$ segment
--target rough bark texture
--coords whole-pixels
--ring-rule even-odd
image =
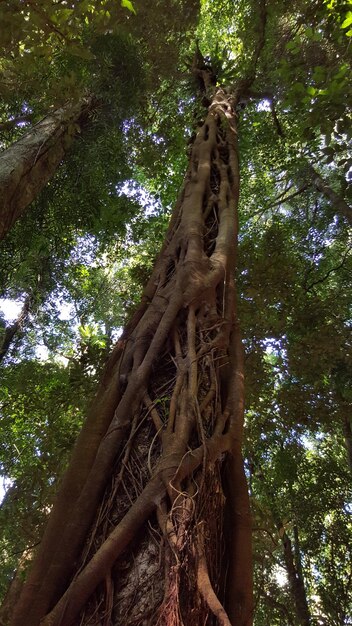
[[[204,123],[199,129],[191,149],[190,162],[181,194],[173,213],[166,240],[136,314],[119,341],[109,361],[100,390],[77,443],[41,545],[10,625],[14,626],[67,626],[74,624],[188,626],[204,623],[243,626],[252,625],[251,530],[248,494],[241,453],[243,422],[243,352],[237,317],[234,277],[236,252],[239,181],[235,99],[219,88],[213,97]]]
[[[5,236],[15,222],[34,199],[53,175],[69,147],[81,124],[87,119],[87,115],[92,104],[92,98],[86,98],[75,104],[69,103],[65,106],[52,112],[34,126],[20,139],[0,154],[0,241]]]

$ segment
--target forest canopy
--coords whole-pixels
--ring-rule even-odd
[[[351,77],[352,8],[341,0],[154,0],[78,0],[4,0],[0,5],[0,475],[3,486],[0,510],[0,624],[36,626],[82,624],[123,625],[343,626],[352,624],[352,358],[351,329],[352,224]]]

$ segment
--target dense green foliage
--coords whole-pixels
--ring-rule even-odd
[[[50,109],[86,93],[93,93],[97,101],[89,123],[48,185],[2,243],[0,254],[0,297],[31,304],[2,360],[0,396],[0,473],[10,486],[0,508],[0,552],[3,563],[0,584],[4,594],[20,554],[37,543],[56,485],[111,346],[134,309],[155,259],[187,163],[187,143],[195,116],[202,115],[188,71],[197,36],[202,53],[210,59],[218,80],[232,88],[252,76],[244,108],[238,113],[241,166],[240,244],[238,277],[239,306],[246,357],[246,464],[253,509],[257,626],[299,624],[287,582],[282,542],[283,531],[291,538],[296,566],[301,565],[313,625],[352,625],[351,476],[344,438],[351,432],[351,305],[352,247],[348,218],[313,181],[318,174],[348,207],[352,197],[348,182],[351,169],[351,56],[352,14],[347,3],[338,1],[268,1],[265,6],[265,41],[257,44],[263,4],[247,0],[203,2],[196,30],[197,7],[192,3],[109,2],[23,3],[9,1],[0,4],[0,18],[9,26],[0,33],[4,53],[0,60],[0,126],[17,118],[27,118],[1,130],[0,141],[3,150]],[[5,314],[0,319],[0,344],[11,324]]]

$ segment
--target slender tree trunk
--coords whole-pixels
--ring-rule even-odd
[[[348,464],[352,473],[352,423],[351,418],[349,414],[350,410],[350,406],[348,402],[343,402],[346,412],[343,418],[343,428]]]
[[[301,565],[301,561],[298,540],[298,530],[295,531],[296,540],[295,545],[295,551],[293,548],[292,543],[284,528],[282,522],[278,522],[278,526],[279,534],[282,542],[284,554],[284,559],[289,581],[290,591],[294,602],[297,619],[300,626],[311,626],[311,619],[307,599]],[[294,554],[296,555],[296,559],[294,558]]]
[[[243,351],[237,317],[234,277],[236,259],[239,180],[235,99],[222,89],[217,89],[193,144],[183,188],[173,214],[165,242],[137,312],[112,353],[96,399],[79,438],[40,547],[11,623],[12,626],[38,626],[100,623],[129,626],[147,624],[189,626],[202,623],[243,626],[252,625],[251,530],[248,494],[241,453],[244,395]]]
[[[31,297],[27,295],[20,313],[18,317],[14,322],[14,323],[6,327],[5,327],[3,336],[1,341],[0,348],[0,364],[6,355],[16,334],[21,328],[24,323],[28,317],[30,309],[31,301]]]
[[[275,493],[266,485],[264,475],[259,466],[259,472],[256,472],[256,476],[260,479],[267,493],[269,500],[273,521],[277,529],[279,537],[282,543],[284,560],[288,578],[290,592],[295,609],[295,616],[300,626],[311,626],[311,618],[307,598],[303,574],[298,537],[298,528],[295,526],[294,530],[295,542],[293,547],[291,540],[286,531],[280,515],[277,509],[275,497]]]
[[[87,115],[92,104],[92,98],[88,97],[75,104],[70,103],[54,111],[32,127],[25,135],[0,154],[0,241],[5,236],[12,226],[51,178],[62,160],[79,128],[87,120]]]

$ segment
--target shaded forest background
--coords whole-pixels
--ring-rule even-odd
[[[0,352],[1,366],[0,401],[1,445],[0,469],[5,491],[0,510],[1,593],[4,597],[16,570],[24,572],[38,543],[61,476],[110,351],[136,307],[164,237],[172,207],[182,183],[195,126],[204,113],[191,69],[197,49],[215,71],[218,83],[230,87],[249,82],[237,110],[241,177],[237,282],[239,315],[245,351],[246,397],[244,456],[252,510],[255,589],[255,626],[308,624],[342,626],[352,624],[352,546],[351,279],[352,274],[351,207],[351,56],[352,12],[348,4],[337,0],[256,3],[250,0],[201,2],[108,2],[8,2],[0,3],[0,93],[0,180],[9,151],[44,119],[63,111],[61,151],[47,180],[13,222],[0,246]],[[309,608],[305,618],[297,607],[295,584],[302,584]],[[8,303],[17,303],[17,313],[11,316]],[[41,144],[30,162],[37,163]],[[263,25],[263,42],[257,42]]]

